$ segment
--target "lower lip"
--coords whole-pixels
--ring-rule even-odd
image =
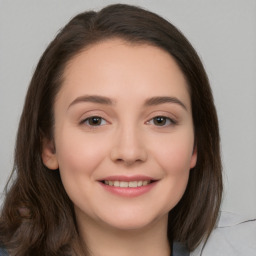
[[[112,193],[120,196],[127,197],[134,197],[142,195],[148,192],[156,185],[157,181],[154,182],[144,186],[138,187],[126,187],[124,188],[112,186],[107,185],[101,182],[99,183],[101,184],[103,188]]]

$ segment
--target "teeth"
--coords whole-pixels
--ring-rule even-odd
[[[121,181],[120,184],[119,188],[120,187],[128,187],[129,186],[129,182],[127,182]],[[115,187],[115,184],[114,185]]]
[[[114,181],[114,185],[115,187],[119,186],[119,181]]]
[[[148,184],[148,181],[143,181],[143,184],[142,185],[144,186]]]
[[[128,182],[122,181],[110,181],[106,180],[103,182],[107,185],[118,187],[127,188],[125,187],[130,187],[132,188],[144,186],[148,185],[151,182],[149,181],[132,181]]]
[[[138,182],[136,181],[131,181],[133,182],[129,182],[129,187],[137,187],[138,186]]]

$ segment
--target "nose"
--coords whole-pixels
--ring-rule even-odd
[[[111,150],[111,160],[115,162],[122,163],[127,166],[128,166],[132,165],[136,163],[145,162],[147,159],[147,155],[146,146],[142,136],[141,135],[135,127],[126,127],[126,128],[118,130],[116,134],[115,133],[115,138],[114,140],[115,142]]]

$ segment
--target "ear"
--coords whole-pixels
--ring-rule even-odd
[[[55,150],[55,147],[53,141],[45,138],[44,137],[41,141],[42,145],[42,152],[41,154],[42,160],[44,164],[48,169],[55,170],[59,168],[59,166]]]
[[[191,158],[190,164],[190,168],[194,168],[196,166],[197,160],[197,146],[195,143],[193,150],[193,152]]]

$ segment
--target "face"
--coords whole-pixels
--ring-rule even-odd
[[[167,221],[168,213],[180,200],[187,185],[190,169],[195,166],[197,154],[194,148],[194,135],[190,101],[187,84],[181,71],[171,56],[166,52],[156,47],[147,45],[134,45],[118,39],[111,39],[97,44],[85,50],[71,60],[64,71],[64,82],[56,98],[54,109],[55,120],[54,135],[55,150],[52,149],[53,142],[44,142],[42,156],[44,164],[51,169],[59,168],[64,188],[74,204],[78,222],[92,221],[99,224],[119,229],[137,229],[148,226],[157,221]]]

